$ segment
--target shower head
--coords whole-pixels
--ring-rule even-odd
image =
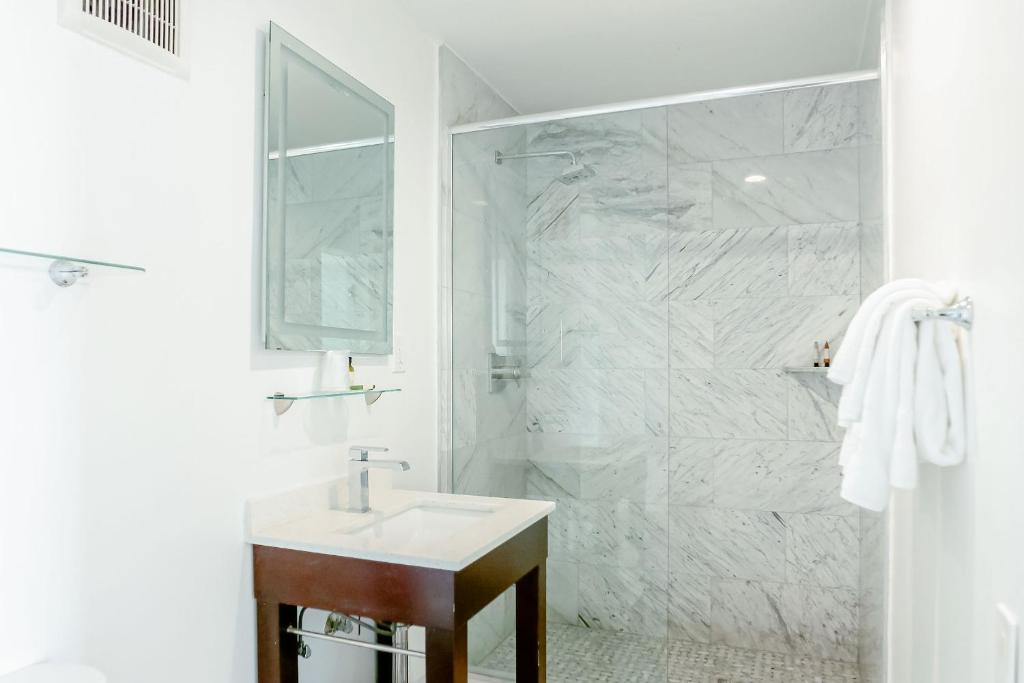
[[[562,171],[557,180],[566,185],[570,185],[587,178],[593,177],[595,173],[591,167],[581,164],[572,164]]]
[[[500,151],[495,151],[495,163],[500,165],[506,160],[551,157],[561,157],[569,159],[570,164],[556,179],[566,185],[570,185],[581,180],[595,175],[594,170],[590,167],[579,163],[575,154],[567,150],[511,154],[505,154]]]

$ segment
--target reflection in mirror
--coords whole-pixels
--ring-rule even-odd
[[[393,106],[277,26],[271,25],[268,53],[265,239],[266,346],[273,349],[308,350],[338,349],[364,353],[390,353],[391,344],[392,230],[393,192]]]

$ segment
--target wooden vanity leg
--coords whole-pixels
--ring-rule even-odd
[[[284,629],[297,623],[297,608],[294,606],[260,601],[257,608],[258,683],[299,683],[298,670],[297,638],[285,632]]]
[[[426,683],[468,683],[467,627],[464,622],[453,631],[427,627],[426,632]]]
[[[516,683],[545,683],[546,679],[546,567],[542,564],[532,570],[516,583]]]

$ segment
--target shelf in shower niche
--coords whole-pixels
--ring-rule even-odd
[[[146,269],[140,266],[62,255],[22,250],[0,247],[0,254],[19,256],[51,261],[48,272],[52,281],[59,286],[66,287],[73,285],[80,279],[88,275],[89,271],[87,266],[96,266],[114,269],[141,272],[146,273]]]
[[[784,372],[791,374],[811,374],[826,375],[829,370],[829,367],[799,366],[788,366],[784,368]]]
[[[355,396],[363,396],[366,404],[371,405],[377,401],[382,394],[400,392],[401,388],[374,388],[359,390],[343,390],[319,392],[305,394],[293,393],[288,394],[276,393],[265,398],[274,401],[275,412],[280,416],[289,410],[295,401]]]

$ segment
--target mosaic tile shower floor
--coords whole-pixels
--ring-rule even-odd
[[[685,641],[657,641],[628,634],[600,631],[572,626],[548,624],[548,682],[556,683],[857,683],[859,679],[856,664],[819,660],[807,657],[732,648],[722,645],[694,643]],[[514,637],[510,637],[482,662],[481,671],[495,675],[514,671],[515,653]]]

